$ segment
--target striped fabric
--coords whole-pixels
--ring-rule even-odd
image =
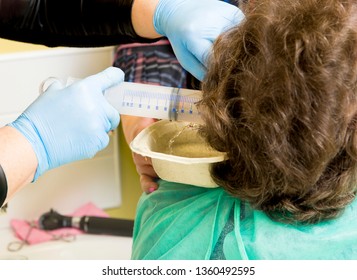
[[[114,62],[114,66],[123,70],[125,74],[125,81],[150,84],[153,84],[165,86],[187,88],[187,79],[188,75],[186,71],[182,68],[174,54],[168,39],[163,39],[157,42],[149,44],[137,44],[139,43],[121,45],[117,48],[116,55]]]

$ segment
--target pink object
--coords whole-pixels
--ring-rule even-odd
[[[71,236],[81,234],[84,232],[78,229],[70,228],[65,228],[48,231],[40,229],[38,227],[37,221],[31,222],[24,220],[12,219],[10,223],[12,227],[17,238],[24,241],[28,244],[35,244],[58,239],[64,238],[67,236]],[[104,217],[108,217],[109,215],[101,209],[97,208],[93,203],[87,203],[68,216],[89,216]]]

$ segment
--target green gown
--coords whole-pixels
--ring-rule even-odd
[[[221,188],[209,189],[163,181],[159,181],[159,189],[151,194],[143,194],[138,204],[134,230],[132,259],[169,259],[173,260],[236,259],[296,260],[339,259],[357,259],[357,200],[348,206],[339,218],[314,225],[291,225],[275,222],[262,212],[254,210],[246,203],[230,196]]]

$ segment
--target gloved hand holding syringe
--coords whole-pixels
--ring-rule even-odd
[[[196,123],[203,123],[199,112],[197,109],[196,104],[202,97],[202,91],[187,89],[145,84],[127,82],[123,82],[106,90],[104,94],[105,97],[108,101],[120,114],[127,115],[160,119],[165,119],[175,121],[184,121]],[[49,78],[41,85],[41,91],[45,91],[47,86],[44,83],[51,83],[51,79],[57,79],[55,78]],[[63,84],[68,85],[79,79],[69,78]]]

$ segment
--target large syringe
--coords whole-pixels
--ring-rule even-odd
[[[198,90],[193,90],[181,88],[168,87],[145,84],[127,82],[123,82],[107,90],[104,95],[110,104],[117,109],[120,114],[128,115],[161,119],[166,119],[176,121],[184,121],[198,123],[203,123],[195,104],[202,98],[202,92]]]

